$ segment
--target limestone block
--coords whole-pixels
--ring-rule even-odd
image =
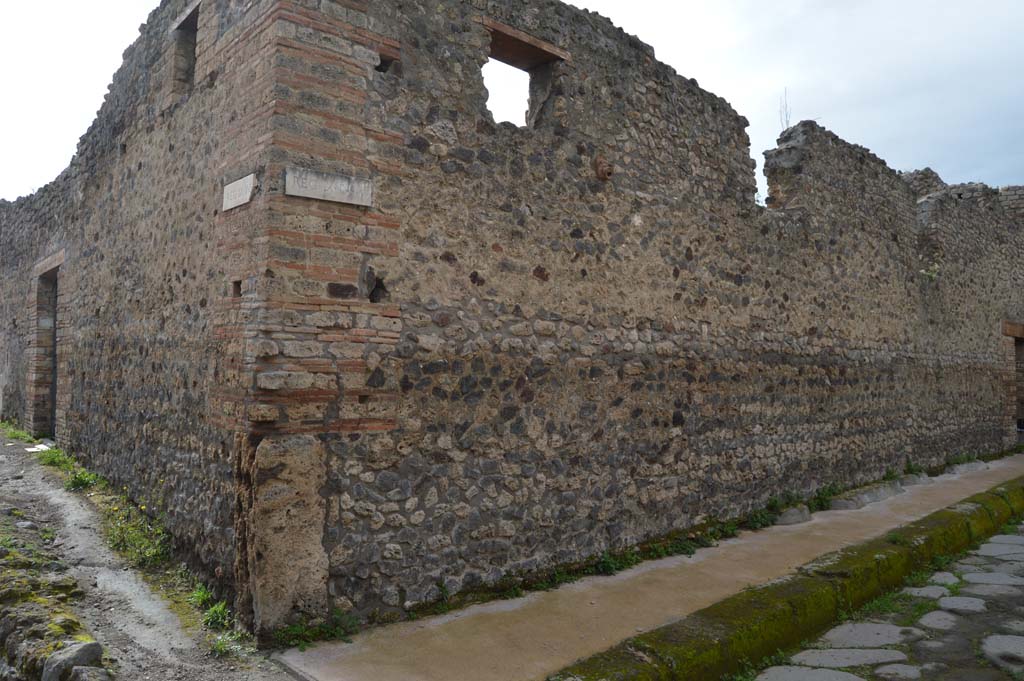
[[[256,185],[256,177],[253,173],[229,184],[224,187],[223,194],[222,212],[226,212],[233,209],[246,204],[251,201]]]
[[[373,205],[373,183],[368,180],[342,175],[331,174],[298,168],[288,168],[286,172],[285,191],[287,195],[369,207]]]
[[[86,667],[98,665],[101,660],[103,652],[102,646],[95,642],[75,644],[57,651],[50,655],[44,664],[41,681],[61,681],[70,674],[75,667]]]
[[[250,566],[255,620],[259,629],[266,631],[283,625],[295,611],[316,617],[326,613],[328,600],[327,583],[329,562],[323,543],[323,528],[326,516],[326,503],[320,493],[327,476],[326,455],[322,442],[309,434],[265,438],[256,449],[256,486],[250,522],[251,532]]]

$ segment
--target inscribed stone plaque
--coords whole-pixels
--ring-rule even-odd
[[[224,187],[223,204],[222,211],[225,212],[245,204],[251,201],[255,185],[255,175],[251,174]]]
[[[330,174],[297,168],[288,168],[286,172],[285,192],[287,195],[355,205],[369,207],[373,205],[373,185],[371,181],[343,175]]]

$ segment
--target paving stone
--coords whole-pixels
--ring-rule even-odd
[[[1004,622],[1001,626],[1008,631],[1019,634],[1024,634],[1024,620],[1011,620]]]
[[[998,598],[1012,597],[1024,594],[1024,590],[1018,587],[1008,586],[980,584],[971,584],[961,588],[960,592],[967,595],[983,597]]]
[[[1009,544],[1013,545],[1024,546],[1024,536],[1020,535],[997,535],[988,539],[989,543],[1000,544]]]
[[[964,581],[973,584],[980,584],[1010,586],[1020,586],[1024,585],[1024,578],[1000,573],[968,573],[963,576]]]
[[[979,598],[967,597],[946,597],[939,600],[939,605],[942,609],[959,614],[971,614],[984,612],[987,610],[985,601]]]
[[[984,568],[984,571],[1004,573],[1005,574],[1011,574],[1020,575],[1024,574],[1024,562],[1018,561],[1006,561]],[[972,570],[969,572],[974,572],[978,570]]]
[[[884,679],[903,680],[913,680],[920,679],[922,674],[920,667],[903,664],[889,664],[875,669],[874,674]]]
[[[947,586],[959,584],[960,580],[954,574],[947,572],[938,572],[933,574],[929,580],[930,583]]]
[[[995,566],[1001,564],[1002,561],[996,558],[989,558],[973,557],[977,558],[977,562],[969,563],[966,559],[953,563],[950,568],[954,573],[959,573],[985,571],[990,570]]]
[[[974,660],[976,656],[975,650],[976,642],[964,634],[960,629],[961,624],[966,624],[961,618],[953,630],[943,632],[935,631],[934,638],[912,644],[912,658],[917,662],[925,661],[946,663],[952,665],[962,664]]]
[[[864,681],[862,678],[849,673],[828,669],[816,669],[805,667],[783,666],[769,668],[759,675],[756,681]]]
[[[998,543],[987,543],[982,545],[972,553],[978,556],[989,557],[997,557],[1012,554],[1018,554],[1024,552],[1021,546],[1012,544]]]
[[[906,654],[898,650],[880,649],[825,649],[821,650],[810,650],[804,651],[792,657],[791,661],[798,665],[814,667],[842,668],[898,662],[902,662],[908,660]]]
[[[981,648],[982,652],[989,661],[996,666],[1013,673],[1024,671],[1024,637],[1011,635],[994,635],[986,638],[982,641]]]
[[[910,627],[901,627],[889,624],[868,622],[864,623],[847,623],[834,628],[821,639],[830,646],[838,648],[874,648],[893,645],[897,645],[914,641],[924,638],[925,634],[922,630]]]
[[[785,510],[779,517],[775,524],[785,526],[799,524],[810,521],[812,516],[810,511],[806,505],[800,505]]]
[[[938,610],[926,614],[918,620],[918,625],[928,628],[943,631],[947,631],[952,629],[960,622],[960,618],[949,612]]]
[[[918,598],[937,599],[950,596],[949,590],[943,586],[935,585],[916,588],[912,587],[904,588],[902,593]]]
[[[980,556],[970,555],[963,558],[956,563],[956,565],[964,564],[967,565],[986,565],[991,563],[990,559]]]

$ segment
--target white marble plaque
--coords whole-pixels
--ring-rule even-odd
[[[369,207],[373,205],[373,185],[371,181],[343,175],[329,174],[298,168],[287,168],[286,173],[285,191],[287,195],[362,206]]]
[[[256,183],[256,178],[254,174],[251,174],[225,186],[224,188],[222,213],[246,204],[250,202],[252,198]]]

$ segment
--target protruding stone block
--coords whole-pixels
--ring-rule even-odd
[[[299,168],[287,168],[286,173],[285,191],[286,195],[369,207],[373,205],[373,185],[371,181],[343,175],[330,174]]]
[[[226,212],[230,210],[246,204],[251,201],[256,185],[256,177],[253,173],[229,184],[224,187],[223,197],[222,212]]]

